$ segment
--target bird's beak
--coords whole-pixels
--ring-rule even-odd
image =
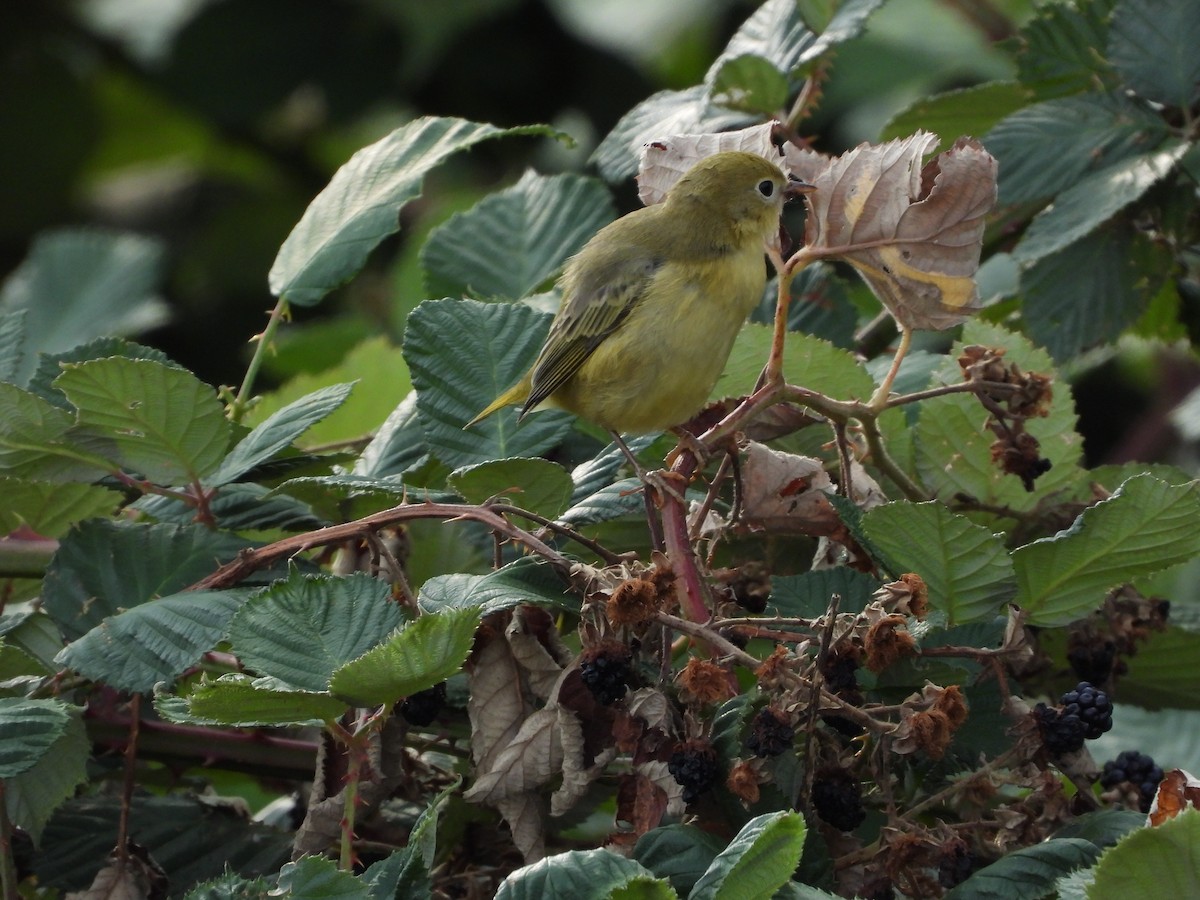
[[[789,184],[785,187],[783,192],[785,199],[793,199],[815,191],[816,187],[789,174]]]

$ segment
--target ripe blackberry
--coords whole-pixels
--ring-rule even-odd
[[[965,843],[960,840],[955,840],[950,846],[944,847],[939,860],[938,871],[938,881],[942,887],[951,888],[966,880],[974,871],[976,859]]]
[[[708,743],[697,741],[688,741],[672,754],[668,761],[668,770],[677,783],[683,787],[682,795],[684,802],[690,804],[711,788],[720,774],[715,750]]]
[[[754,755],[762,757],[777,757],[791,747],[795,734],[794,728],[777,712],[768,706],[758,711],[752,722],[750,731],[745,740],[745,745]]]
[[[1052,755],[1060,755],[1075,752],[1082,748],[1085,738],[1086,726],[1077,714],[1066,713],[1062,710],[1048,707],[1042,703],[1038,703],[1033,712],[1045,747]]]
[[[1122,751],[1116,759],[1105,762],[1100,778],[1101,787],[1110,789],[1122,783],[1129,783],[1136,786],[1141,797],[1141,812],[1149,812],[1154,796],[1163,777],[1163,771],[1150,756],[1136,751]]]
[[[632,674],[630,651],[625,645],[614,642],[605,642],[582,652],[579,670],[581,679],[599,703],[606,706],[614,703],[623,697],[627,691]]]
[[[851,832],[862,823],[866,815],[862,803],[861,789],[858,783],[849,773],[837,768],[827,768],[818,772],[813,781],[812,794],[812,804],[818,816],[832,826],[844,832]]]
[[[1063,694],[1060,699],[1064,715],[1076,714],[1085,726],[1084,738],[1089,739],[1096,739],[1112,728],[1112,705],[1106,693],[1096,688],[1090,682],[1082,681],[1074,689]]]
[[[1113,673],[1116,656],[1116,644],[1110,639],[1103,640],[1088,634],[1072,635],[1068,646],[1067,657],[1068,662],[1076,676],[1085,682],[1096,683],[1105,683]]]
[[[422,728],[432,723],[445,704],[446,696],[446,686],[444,681],[433,687],[411,695],[400,703],[400,712],[408,723]]]

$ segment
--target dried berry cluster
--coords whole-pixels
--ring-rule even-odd
[[[971,345],[965,348],[958,361],[966,380],[980,384],[977,396],[989,413],[988,427],[997,437],[991,448],[992,459],[1006,472],[1020,478],[1026,490],[1033,491],[1035,480],[1050,469],[1051,462],[1040,455],[1040,445],[1037,439],[1024,429],[1028,418],[1048,416],[1052,397],[1052,389],[1049,377],[1036,373],[1025,373],[1014,363],[1006,363],[1003,359],[1005,349]]]

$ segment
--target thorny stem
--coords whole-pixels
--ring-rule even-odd
[[[127,863],[129,840],[129,820],[135,783],[141,707],[141,694],[133,694],[130,703],[130,720],[128,728],[128,737],[124,755],[124,773],[116,852],[119,865],[123,866]]]
[[[240,422],[248,409],[253,386],[266,354],[273,342],[273,338],[281,323],[289,314],[288,302],[281,297],[271,311],[265,329],[253,338],[256,347],[237,395],[231,402],[227,410],[228,417],[235,422]]]
[[[721,485],[732,464],[734,456],[732,452],[723,455],[717,471],[712,479],[704,501],[692,518],[689,528],[689,532],[693,540],[697,539],[706,519],[714,504]]]
[[[417,599],[410,586],[403,567],[387,545],[377,532],[369,532],[365,538],[375,555],[383,560],[389,571],[389,580],[398,588],[402,605],[412,613],[419,613]]]
[[[706,601],[707,592],[699,573],[696,558],[693,552],[684,505],[677,497],[663,492],[664,501],[661,511],[665,549],[676,577],[675,584],[681,607],[688,619],[702,624],[710,619],[709,607]]]
[[[566,538],[586,548],[611,565],[621,564],[623,556],[614,553],[595,541],[572,528],[524,508],[497,503],[492,507],[498,512],[528,519],[542,526],[544,530]],[[544,538],[544,533],[540,531],[534,536],[540,539]]]

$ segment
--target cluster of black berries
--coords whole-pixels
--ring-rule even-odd
[[[971,853],[966,844],[961,841],[954,841],[951,846],[944,848],[939,860],[938,873],[938,881],[942,887],[951,888],[965,881],[973,873],[976,863],[975,855]]]
[[[770,758],[778,756],[791,747],[795,734],[794,728],[777,712],[769,707],[764,707],[758,711],[751,723],[750,731],[745,740],[745,745],[750,752],[757,756]]]
[[[692,803],[715,783],[720,773],[716,753],[711,746],[697,742],[688,742],[672,754],[667,763],[668,770],[676,782],[683,787],[682,796],[685,803]]]
[[[1100,780],[1101,786],[1109,790],[1122,783],[1130,783],[1137,787],[1141,798],[1141,812],[1148,812],[1163,776],[1163,771],[1150,756],[1136,751],[1122,751],[1115,760],[1110,760],[1104,764]]]
[[[422,728],[432,723],[445,704],[446,696],[446,686],[444,681],[433,687],[413,694],[400,703],[400,712],[408,723]]]
[[[821,669],[827,690],[842,699],[854,705],[861,705],[864,701],[864,697],[857,682],[857,671],[861,664],[855,651],[840,652],[836,651],[824,658]],[[822,720],[829,726],[846,737],[855,737],[863,733],[863,727],[847,718],[832,714],[822,714]]]
[[[632,676],[631,658],[628,649],[619,645],[611,647],[602,645],[585,651],[582,655],[579,670],[581,680],[599,703],[606,706],[614,703],[624,697]]]
[[[844,832],[851,832],[860,825],[865,818],[860,785],[851,775],[842,769],[829,768],[819,771],[813,780],[812,795],[812,804],[818,816],[832,826]]]
[[[1074,689],[1061,695],[1058,708],[1050,708],[1041,703],[1037,704],[1034,713],[1044,744],[1051,753],[1057,755],[1074,752],[1081,749],[1085,740],[1097,738],[1112,728],[1112,705],[1106,693],[1096,688],[1090,682],[1080,682]]]

